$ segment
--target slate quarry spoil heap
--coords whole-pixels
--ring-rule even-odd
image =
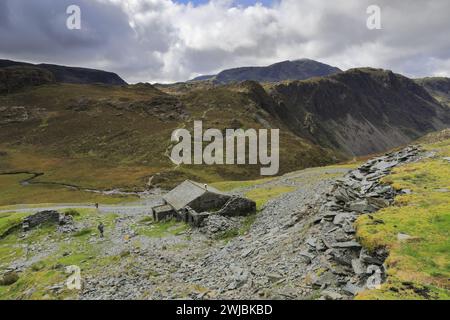
[[[359,168],[349,173],[343,178],[337,180],[331,192],[321,206],[318,214],[313,221],[314,226],[310,230],[302,247],[303,250],[301,254],[309,264],[308,268],[311,285],[322,291],[322,298],[329,299],[344,299],[349,298],[364,290],[376,288],[386,280],[386,273],[384,262],[388,254],[386,250],[382,248],[370,253],[357,242],[355,235],[354,223],[361,214],[370,214],[393,204],[395,196],[400,193],[409,193],[409,190],[396,191],[390,185],[382,184],[381,179],[390,173],[395,166],[418,160],[422,156],[419,147],[411,146],[403,150],[370,160]],[[382,221],[377,221],[373,217],[374,223],[382,223]]]

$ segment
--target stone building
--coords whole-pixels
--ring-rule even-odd
[[[203,221],[212,213],[216,213],[231,216],[237,216],[248,215],[256,211],[256,204],[252,201],[244,198],[232,196],[223,193],[215,188],[192,181],[186,180],[163,197],[165,204],[153,208],[153,217],[155,221],[163,221],[169,219],[175,218],[195,226],[200,226]]]

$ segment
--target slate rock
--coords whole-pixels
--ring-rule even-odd
[[[338,242],[331,245],[334,248],[361,248],[361,246],[358,242],[354,241],[349,241],[345,242]]]

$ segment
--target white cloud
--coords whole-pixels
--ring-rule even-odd
[[[30,6],[29,1],[21,0],[6,0],[9,14],[21,12],[21,19],[29,19],[21,24],[8,21],[5,27],[0,23],[0,42],[7,43],[13,36],[16,40],[6,49],[0,48],[0,53],[8,57],[35,60],[43,59],[54,62],[99,67],[117,72],[129,81],[167,82],[184,80],[199,74],[215,73],[225,68],[247,65],[263,65],[287,59],[309,58],[322,61],[344,69],[361,66],[369,66],[389,68],[410,76],[439,75],[450,75],[450,40],[446,33],[450,28],[450,23],[447,15],[450,10],[450,2],[446,0],[421,1],[355,0],[279,0],[271,8],[260,5],[240,6],[229,0],[215,0],[203,5],[180,4],[169,0],[79,0],[86,29],[79,35],[57,28],[62,16],[47,17],[52,10],[25,10],[19,6]],[[375,2],[382,8],[382,30],[367,30],[366,25],[366,8]],[[39,5],[48,7],[57,2],[59,6],[68,0],[43,0]],[[35,26],[37,13],[45,21],[52,21],[52,24],[41,23]],[[33,29],[32,33],[26,31],[24,24]],[[33,41],[26,40],[33,33]],[[38,43],[46,43],[41,48]]]

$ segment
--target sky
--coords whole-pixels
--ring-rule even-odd
[[[129,83],[144,82],[169,82],[184,81],[203,74],[213,74],[228,68],[243,66],[263,66],[281,61],[305,58],[317,60],[344,69],[368,66],[392,70],[410,77],[437,76],[450,76],[450,18],[450,0],[333,0],[236,0],[40,0],[0,0],[0,58],[39,63],[43,62],[101,69],[116,72]],[[71,5],[79,5],[81,12],[81,29],[67,29],[66,22],[69,17],[65,10]],[[381,9],[381,29],[367,29],[368,6],[374,4]]]

